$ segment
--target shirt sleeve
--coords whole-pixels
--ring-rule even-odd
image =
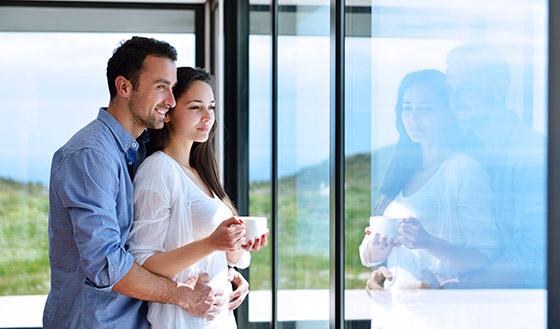
[[[134,192],[134,221],[128,243],[129,250],[139,264],[143,265],[146,260],[156,253],[166,252],[164,244],[168,234],[171,210],[172,195],[169,189],[169,183],[165,178],[165,173],[157,166],[152,163],[152,159],[148,159],[139,169],[136,175],[134,182],[135,191]]]
[[[113,285],[126,275],[133,265],[133,256],[125,250],[124,243],[121,239],[121,228],[116,210],[116,197],[118,192],[119,166],[98,151],[87,147],[70,155],[62,162],[60,170],[66,174],[57,180],[57,193],[62,203],[69,211],[73,235],[80,257],[80,265],[86,276],[98,289],[111,290]]]
[[[363,239],[362,242],[359,247],[359,253],[362,265],[366,267],[375,267],[385,263],[386,259],[381,260],[376,262],[371,260],[373,259],[372,251],[373,253],[372,244],[372,240],[373,238],[371,234],[369,235],[365,234]]]
[[[501,220],[509,222],[503,225],[506,233],[504,240],[507,244],[504,248],[504,255],[524,277],[541,282],[546,281],[546,164],[546,158],[542,151],[546,147],[533,145],[522,152],[525,157],[519,156],[511,167],[512,187],[511,191],[504,191],[500,197],[510,201],[510,209],[506,209],[507,216]]]
[[[228,266],[235,267],[239,269],[245,269],[249,267],[251,259],[251,255],[249,251],[243,250],[243,252],[240,258],[237,262],[238,263],[232,263],[228,262]]]

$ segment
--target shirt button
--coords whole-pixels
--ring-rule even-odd
[[[132,162],[128,162],[129,165],[132,165],[134,163]]]
[[[137,144],[136,143],[132,143],[132,147],[135,148],[137,147]]]

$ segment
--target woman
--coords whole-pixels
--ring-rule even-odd
[[[224,300],[216,317],[211,320],[194,317],[175,305],[155,303],[149,305],[148,319],[153,328],[237,328],[232,311],[228,309],[228,297],[232,290],[228,277],[228,265],[247,268],[250,257],[248,251],[255,245],[266,244],[266,235],[243,246],[245,230],[242,220],[234,216],[236,211],[220,183],[213,145],[216,128],[215,119],[215,106],[211,77],[205,70],[182,67],[177,70],[177,85],[172,89],[177,105],[166,114],[164,129],[150,131],[151,139],[147,146],[148,154],[152,153],[140,166],[134,179],[135,193],[135,215],[129,242],[129,247],[136,260],[148,270],[179,282],[184,282],[190,277],[202,273],[208,273],[213,288],[224,292]]]
[[[441,288],[459,283],[463,274],[485,265],[496,256],[498,249],[497,231],[493,215],[491,195],[487,174],[475,160],[458,151],[461,140],[454,116],[450,110],[445,75],[437,70],[423,70],[407,74],[400,84],[396,107],[396,122],[400,137],[374,209],[374,213],[403,218],[396,239],[388,239],[378,234],[372,235],[366,228],[366,235],[360,247],[360,255],[364,266],[377,267],[386,264],[387,268],[383,268],[373,273],[370,281],[388,277],[383,287],[393,290],[401,288]],[[382,282],[368,282],[369,289],[383,288]]]

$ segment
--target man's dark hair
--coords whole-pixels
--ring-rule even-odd
[[[116,93],[115,80],[118,76],[122,76],[131,81],[133,88],[137,88],[139,78],[145,58],[149,55],[159,57],[165,57],[175,61],[177,60],[177,53],[174,47],[166,42],[151,38],[139,37],[135,36],[126,41],[116,48],[108,62],[106,74],[111,100],[115,97]]]

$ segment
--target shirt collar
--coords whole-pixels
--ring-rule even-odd
[[[139,143],[131,135],[111,114],[107,112],[107,107],[102,107],[99,111],[98,117],[97,118],[109,128],[117,141],[121,149],[125,154],[131,149],[138,152],[139,147]],[[146,131],[139,137],[144,143],[145,135],[148,133]]]

